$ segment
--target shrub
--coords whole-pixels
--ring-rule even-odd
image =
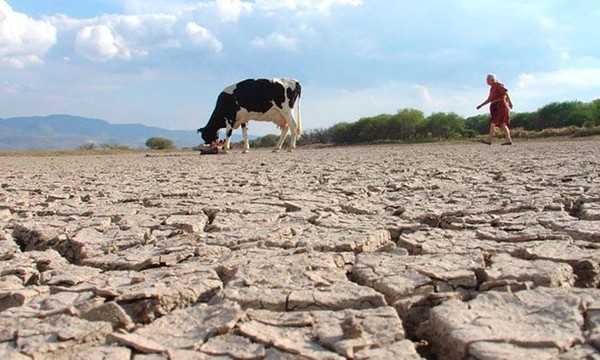
[[[600,126],[595,126],[597,127],[583,127],[579,129],[575,135],[572,136],[576,137],[580,137],[595,136],[600,135]]]
[[[269,134],[249,142],[250,147],[257,147],[255,148],[264,147],[275,147],[279,139],[279,135]]]
[[[100,145],[101,148],[105,150],[128,150],[129,148],[129,147],[115,143],[104,143]]]
[[[77,146],[77,150],[81,150],[88,151],[95,150],[96,148],[96,144],[93,142],[88,142],[88,143],[81,145],[78,148]]]
[[[169,139],[161,137],[152,137],[147,140],[145,144],[149,149],[156,150],[165,150],[174,149],[175,147],[173,141]]]

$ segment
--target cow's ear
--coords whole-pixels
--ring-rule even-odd
[[[205,128],[199,128],[198,130],[197,128],[197,133],[202,133],[204,129]]]

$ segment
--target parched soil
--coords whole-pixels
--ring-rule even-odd
[[[472,144],[434,144],[304,149],[291,153],[252,149],[249,154],[201,155],[197,152],[38,157],[21,155],[0,157],[0,359],[404,359],[576,359],[600,357],[600,141],[521,142],[511,146]]]

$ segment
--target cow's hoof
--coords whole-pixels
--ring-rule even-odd
[[[244,150],[243,149],[242,154],[247,154],[248,152],[248,150]]]
[[[281,150],[279,149],[275,149],[271,151],[274,153],[277,153]]]

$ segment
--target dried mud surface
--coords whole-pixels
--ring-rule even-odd
[[[600,141],[521,142],[511,146],[472,144],[438,144],[310,149],[277,153],[254,149],[246,155],[234,150],[224,156],[193,153],[31,157],[25,156],[0,156],[0,358],[5,359],[425,359],[567,359],[600,359]]]

